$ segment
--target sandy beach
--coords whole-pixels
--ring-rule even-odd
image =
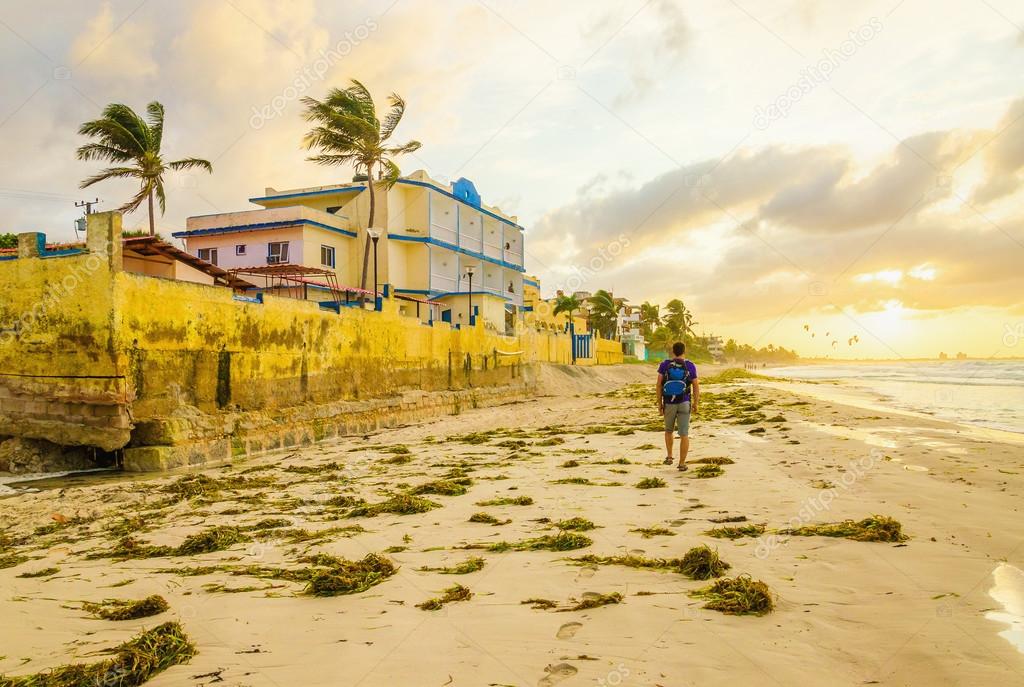
[[[842,404],[810,393],[815,385],[745,379],[704,385],[704,417],[693,421],[691,461],[726,457],[720,476],[704,478],[666,466],[653,391],[630,385],[653,382],[647,365],[587,370],[545,369],[545,395],[531,400],[201,470],[211,481],[183,482],[190,474],[76,478],[1,500],[4,568],[0,570],[0,674],[12,679],[71,663],[99,661],[102,652],[167,621],[178,621],[195,647],[195,656],[156,675],[147,686],[442,685],[967,685],[1024,683],[1024,650],[1009,633],[1024,556],[1021,523],[1024,488],[1024,436]],[[764,616],[723,614],[689,593],[710,585],[677,572],[570,560],[584,555],[675,559],[701,544],[717,549],[731,576],[748,575],[770,587],[775,609]],[[395,566],[356,593],[316,597],[299,573],[316,553],[357,561],[377,553]],[[783,534],[775,530],[875,516],[897,519],[907,541],[881,542]],[[150,597],[166,598],[169,610],[138,620],[100,620],[82,609],[82,602]],[[596,527],[570,531],[591,542],[569,550],[536,549],[571,518],[590,520]],[[408,514],[365,515],[366,507],[410,494],[439,506]],[[219,550],[182,556],[185,539],[219,526],[234,533]],[[765,527],[763,535],[733,539],[708,536],[716,520]],[[459,584],[472,596],[429,610],[417,607]],[[478,558],[471,573],[449,574],[437,570]],[[573,610],[582,600],[607,600],[618,593],[618,602]],[[529,505],[477,505],[522,497]],[[661,478],[665,486],[637,488],[646,478]],[[480,512],[496,522],[470,522]]]

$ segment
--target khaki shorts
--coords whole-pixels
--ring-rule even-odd
[[[665,431],[670,432],[675,428],[680,436],[688,436],[691,403],[687,401],[682,403],[674,404],[665,404],[665,412],[664,416],[665,424]]]

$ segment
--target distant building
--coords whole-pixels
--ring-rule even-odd
[[[374,225],[381,233],[377,246],[377,282],[389,285],[396,295],[412,299],[409,303],[436,304],[441,318],[456,324],[469,322],[470,284],[474,312],[500,331],[509,319],[516,320],[524,304],[524,230],[513,217],[483,203],[473,184],[465,178],[448,185],[430,178],[421,170],[399,179],[390,190],[376,189]],[[307,269],[310,278],[301,279],[304,297],[322,302],[336,298],[332,283],[345,294],[362,294],[359,286],[365,273],[367,289],[372,292],[374,280],[373,249],[364,267],[364,247],[368,237],[369,194],[365,180],[352,183],[281,191],[268,187],[262,196],[249,199],[261,209],[189,217],[186,230],[173,235],[185,240],[188,252],[209,262],[244,275],[247,269],[272,265],[289,265]],[[418,308],[425,319],[434,308]],[[260,288],[273,288],[265,282]]]

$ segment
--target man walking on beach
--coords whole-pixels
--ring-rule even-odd
[[[696,367],[692,362],[684,358],[685,344],[677,341],[672,347],[673,358],[663,361],[658,367],[657,393],[659,409],[665,420],[665,435],[666,457],[663,464],[670,465],[673,461],[673,429],[677,430],[680,438],[680,448],[678,470],[687,471],[686,460],[689,448],[689,424],[691,412],[696,413],[698,409],[699,397],[699,384]]]

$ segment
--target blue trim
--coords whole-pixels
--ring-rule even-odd
[[[429,289],[400,289],[396,288],[394,293],[412,294],[421,295],[425,295],[429,296],[431,292]]]
[[[0,261],[5,261],[14,260],[18,259],[18,257],[15,253],[15,255],[8,255],[0,256]]]
[[[259,223],[252,224],[181,231],[172,233],[172,237],[177,238],[208,235],[235,233],[249,231],[259,231],[271,229],[307,225],[354,238],[358,235],[354,232],[341,229],[308,219],[299,219],[295,220]]]
[[[488,291],[475,291],[471,292],[453,292],[441,293],[431,298],[438,299],[453,296],[466,296],[471,295],[490,296],[500,298],[507,301],[513,301],[510,297],[493,293]],[[473,307],[478,308],[478,305]]]
[[[255,297],[244,296],[236,294],[233,295],[233,299],[237,301],[249,303],[259,304],[263,304],[263,292],[258,292]]]
[[[338,188],[304,192],[290,193],[286,193],[278,195],[250,198],[249,201],[256,204],[267,201],[273,201],[284,200],[292,198],[317,196],[322,195],[332,195],[349,192],[366,190],[367,186],[363,185],[356,185],[354,186],[338,187]]]
[[[418,186],[433,189],[455,200],[491,217],[525,232],[525,228],[518,224],[500,216],[482,207],[476,207],[446,190],[428,182],[424,182],[407,179],[398,179],[397,183]]]
[[[66,248],[68,249],[50,250],[45,250],[40,253],[40,258],[59,257],[63,257],[81,254],[88,252],[80,248]]]
[[[534,287],[539,288],[539,282],[524,277],[523,279],[523,283]]]
[[[523,267],[509,263],[503,260],[492,258],[481,253],[474,252],[432,237],[421,237],[407,236],[389,233],[387,238],[402,241],[410,241],[424,243],[431,245],[435,245],[455,252],[486,261],[517,272],[524,273],[525,269]]]

